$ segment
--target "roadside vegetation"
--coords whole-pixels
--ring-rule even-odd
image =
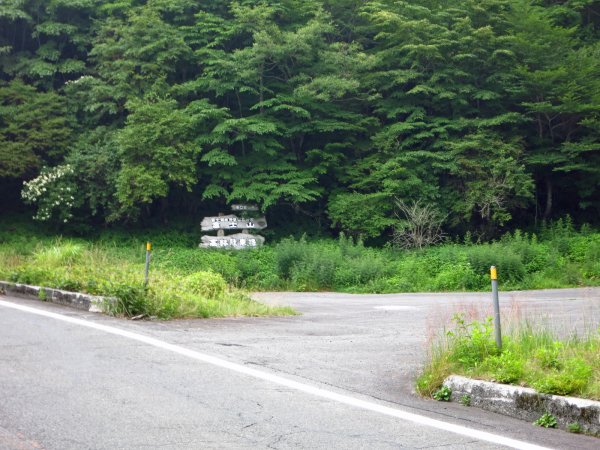
[[[284,289],[305,291],[331,290],[361,293],[423,292],[442,291],[473,291],[489,289],[489,269],[492,264],[498,266],[503,289],[553,288],[600,284],[600,234],[586,228],[577,233],[568,221],[559,221],[549,228],[541,230],[539,235],[525,233],[518,230],[490,243],[474,244],[468,236],[460,241],[447,241],[445,244],[420,250],[395,250],[392,246],[381,249],[370,248],[342,236],[336,241],[314,241],[286,239],[271,247],[259,250],[255,259],[247,255],[233,255],[233,259],[248,258],[239,265],[239,278],[243,284],[255,289]],[[259,263],[248,264],[248,260]]]
[[[122,246],[108,242],[93,243],[78,239],[49,238],[12,234],[9,239],[4,232],[0,244],[0,279],[10,281],[112,297],[118,299],[109,313],[129,316],[144,315],[163,319],[193,317],[258,316],[295,314],[290,307],[272,307],[253,301],[244,291],[228,285],[221,274],[208,270],[191,270],[184,273],[164,267],[152,267],[149,286],[144,286],[144,249],[140,246]]]
[[[124,298],[123,309],[134,313],[142,308],[137,302],[143,303],[151,315],[169,317],[272,313],[267,309],[259,311],[258,306],[246,302],[237,289],[260,290],[333,291],[371,293],[489,290],[489,266],[498,266],[502,290],[534,289],[600,285],[600,233],[586,226],[576,229],[568,218],[539,229],[536,235],[517,230],[489,243],[474,243],[468,235],[459,241],[448,240],[443,244],[418,250],[400,250],[393,247],[373,248],[343,235],[336,239],[287,238],[254,250],[230,251],[197,248],[198,234],[174,231],[134,232],[105,231],[90,238],[61,238],[30,222],[0,222],[0,275],[2,279]],[[142,286],[146,239],[153,242],[150,289],[144,290]],[[197,292],[199,302],[186,297],[190,283],[198,285],[202,276],[206,285],[219,286],[208,292]],[[223,298],[236,301],[223,303]]]
[[[478,379],[531,387],[542,393],[558,395],[567,395],[596,400],[600,400],[600,329],[590,330],[582,335],[573,333],[567,336],[560,336],[545,326],[528,322],[523,322],[511,327],[503,339],[502,351],[498,350],[495,343],[491,316],[482,321],[475,320],[467,322],[463,314],[456,314],[453,319],[453,325],[432,341],[429,351],[429,359],[423,372],[416,381],[418,393],[438,399],[442,396],[441,386],[446,377],[452,374],[456,374]]]

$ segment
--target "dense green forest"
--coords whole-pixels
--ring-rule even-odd
[[[196,218],[225,209],[233,201],[257,202],[273,224],[291,222],[316,230],[339,230],[369,238],[387,237],[398,218],[397,205],[425,205],[447,233],[494,237],[504,230],[570,214],[578,222],[598,222],[600,206],[600,0],[375,0],[253,0],[201,2],[190,0],[2,0],[0,8],[0,212],[28,210],[36,219],[72,226],[161,221],[177,216]]]

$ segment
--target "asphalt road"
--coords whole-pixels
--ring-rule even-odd
[[[599,439],[536,427],[528,423],[473,408],[421,399],[412,392],[413,380],[424,359],[428,341],[448,323],[454,313],[464,311],[469,318],[490,313],[491,307],[488,294],[448,294],[352,295],[324,293],[260,293],[254,297],[268,303],[293,305],[302,315],[295,317],[133,322],[29,300],[0,296],[0,449],[132,449],[139,448],[184,449],[227,448],[451,448],[476,449],[514,447],[528,448],[525,442],[548,448],[599,449]],[[600,326],[600,288],[500,294],[505,326],[518,319],[528,318],[564,333],[573,328],[582,331]]]

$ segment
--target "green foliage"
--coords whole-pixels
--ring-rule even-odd
[[[275,258],[278,275],[283,279],[291,279],[293,269],[296,264],[306,258],[307,248],[306,240],[304,238],[299,241],[296,241],[292,238],[288,239],[285,239],[278,244]]]
[[[437,291],[466,291],[476,289],[480,286],[479,285],[477,274],[469,262],[460,262],[452,263],[448,261],[439,270],[439,271],[433,280],[432,288]]]
[[[29,178],[39,170],[43,164],[56,164],[64,155],[71,136],[71,130],[67,118],[65,100],[55,92],[40,92],[16,78],[9,83],[0,82],[0,178],[7,177],[20,179]]]
[[[257,290],[271,290],[279,288],[281,283],[276,266],[275,254],[268,246],[255,249],[249,249],[238,255],[235,259],[235,264],[239,275],[237,280],[241,286]]]
[[[392,203],[390,197],[384,194],[364,194],[355,192],[351,193],[342,192],[331,196],[328,206],[328,211],[330,218],[344,230],[356,236],[370,237],[377,236],[384,230],[394,224],[394,220],[391,216]]]
[[[580,424],[576,422],[572,422],[574,423],[569,423],[567,426],[567,428],[569,432],[577,434],[582,432],[582,428]]]
[[[513,253],[511,247],[506,247],[486,245],[471,247],[468,251],[468,259],[471,266],[476,273],[488,273],[491,266],[494,264],[502,275],[502,279],[511,282],[518,282],[522,281],[526,273],[522,260],[518,255]]]
[[[38,210],[33,219],[41,221],[56,220],[63,223],[68,222],[73,216],[72,210],[79,201],[79,196],[77,192],[77,187],[74,181],[74,170],[68,165],[56,166],[50,169],[45,168],[41,170],[40,175],[34,179],[25,183],[21,195],[26,203],[35,205]]]
[[[222,298],[226,292],[227,286],[225,281],[221,275],[211,272],[197,272],[187,276],[184,280],[182,288],[196,294],[198,294],[204,297],[215,298]]]
[[[584,391],[590,380],[593,372],[592,368],[589,363],[578,357],[571,357],[560,363],[561,368],[556,369],[552,369],[548,371],[543,375],[531,382],[531,385],[537,390],[544,393],[559,395],[578,395]]]
[[[156,227],[128,231],[107,229],[97,233],[93,239],[101,248],[120,258],[131,260],[142,257],[145,242],[151,241],[154,245],[152,266],[184,276],[207,271],[219,274],[229,283],[252,290],[330,290],[352,292],[375,293],[447,291],[486,291],[490,289],[489,266],[498,266],[499,282],[501,290],[547,288],[600,284],[600,276],[595,269],[600,263],[598,233],[586,229],[584,234],[571,229],[568,235],[543,232],[538,237],[517,231],[505,235],[494,243],[461,245],[449,243],[419,251],[396,251],[389,248],[379,249],[366,246],[362,241],[341,235],[337,242],[329,239],[310,240],[305,236],[299,239],[289,238],[259,248],[241,252],[197,248],[199,231],[192,231],[195,225],[184,223],[168,229]],[[44,235],[40,230],[30,229],[27,223],[0,222],[0,244],[7,241],[26,252],[36,251],[35,245]],[[17,228],[24,231],[16,233]]]
[[[461,314],[454,317],[454,326],[451,331],[439,336],[432,342],[428,362],[417,380],[417,391],[423,395],[431,396],[435,393],[449,374],[459,374],[497,382],[529,386],[543,393],[561,395],[572,395],[585,398],[600,399],[598,380],[600,372],[600,359],[597,352],[600,347],[600,330],[590,332],[582,337],[573,336],[559,339],[545,326],[534,326],[530,323],[516,323],[504,331],[502,353],[497,350],[491,336],[491,317],[482,322],[474,320],[466,324]]]
[[[434,393],[440,389],[447,376],[451,373],[451,363],[448,361],[447,354],[443,348],[439,346],[432,346],[431,351],[431,358],[428,359],[422,373],[417,377],[416,384],[416,390],[421,395],[432,398]]]
[[[192,274],[199,271],[213,271],[223,276],[226,281],[231,283],[239,281],[240,277],[240,272],[237,266],[236,258],[234,254],[225,252],[211,251],[207,249],[173,248],[167,244],[161,246],[155,242],[155,250],[154,252],[157,266],[164,269],[173,270],[183,274]]]
[[[142,314],[150,316],[165,312],[163,317],[169,317],[172,311],[166,310],[160,311],[152,304],[147,291],[143,284],[132,285],[132,284],[119,283],[111,286],[110,292],[116,299],[116,303],[109,308],[109,312],[116,315],[125,315],[131,317],[137,316]],[[77,290],[75,287],[69,290]]]
[[[525,369],[525,361],[518,355],[516,355],[509,350],[507,350],[498,355],[494,355],[486,358],[480,369],[490,374],[493,379],[501,383],[508,383],[508,384],[517,382],[523,378]]]
[[[214,272],[193,270],[185,276],[154,263],[161,257],[155,254],[151,268],[149,286],[143,285],[143,246],[137,251],[119,252],[107,245],[96,245],[73,240],[36,241],[32,251],[4,243],[0,244],[0,278],[22,283],[106,296],[114,299],[109,308],[110,313],[129,316],[143,315],[165,319],[183,317],[218,317],[244,315],[277,315],[294,313],[291,308],[274,308],[254,302],[243,292],[228,286],[222,276]],[[40,298],[46,293],[40,290]]]
[[[209,103],[202,101],[193,102],[184,109],[179,108],[175,100],[157,98],[153,96],[143,101],[133,100],[126,105],[130,112],[125,126],[117,135],[116,139],[122,166],[116,178],[116,196],[121,208],[115,212],[115,218],[122,216],[136,218],[139,214],[141,208],[157,199],[167,197],[170,187],[178,185],[190,191],[196,181],[196,159],[201,149],[199,139],[193,136],[203,127],[207,117],[211,117],[215,110]]]
[[[444,385],[432,395],[435,400],[442,401],[450,401],[452,393],[451,389],[447,386]]]
[[[175,212],[196,217],[235,201],[254,201],[266,213],[287,219],[289,210],[312,219],[317,234],[329,228],[383,243],[397,227],[393,199],[429,205],[445,217],[443,235],[471,232],[488,241],[506,230],[571,213],[577,221],[598,219],[600,180],[600,56],[598,6],[593,2],[533,2],[502,0],[440,2],[352,1],[173,1],[113,1],[5,1],[0,9],[0,185],[13,211],[23,205],[18,195],[22,182],[36,179],[43,167],[72,166],[76,195],[67,215],[54,213],[46,219],[85,232],[102,222],[143,223],[156,218],[165,223]],[[600,267],[590,262],[583,277],[567,265],[564,278],[573,284],[598,275]],[[526,270],[540,271],[544,252],[519,255]],[[511,283],[521,283],[524,275],[516,262],[505,260]],[[440,277],[440,289],[478,282]],[[56,189],[30,202],[38,215]],[[380,290],[386,289],[385,281],[370,280]],[[298,280],[310,277],[312,261]],[[295,226],[295,236],[309,230]]]
[[[473,321],[469,323],[466,323],[463,315],[458,314],[453,317],[455,327],[446,333],[453,343],[448,359],[452,362],[459,364],[465,369],[476,367],[490,358],[497,356],[498,352],[493,336],[493,331],[492,318],[488,317],[484,322]]]
[[[70,223],[87,221],[92,217],[101,217],[105,214],[117,211],[118,207],[116,196],[116,179],[120,168],[120,164],[116,151],[115,132],[105,127],[99,127],[94,130],[81,135],[79,139],[72,147],[66,158],[66,162],[76,175],[77,187],[74,196],[72,215],[69,219]]]
[[[469,406],[471,406],[471,402],[472,400],[471,395],[467,394],[465,394],[461,396],[460,400],[459,400],[461,404],[468,407]]]
[[[562,347],[561,342],[553,342],[551,347],[542,347],[538,349],[535,353],[535,357],[539,362],[540,366],[546,369],[552,369],[559,370],[562,368],[562,364],[559,358],[559,353]]]
[[[547,428],[554,428],[557,426],[557,422],[555,417],[551,414],[547,412],[545,412],[542,416],[532,423],[536,425]]]
[[[291,238],[282,240],[274,249],[277,274],[282,282],[288,282],[290,287],[296,290],[344,289],[368,285],[372,282],[390,275],[393,269],[387,263],[386,259],[375,251],[367,248],[359,241],[355,243],[342,235],[337,242],[320,242],[308,243],[304,237],[297,241]]]

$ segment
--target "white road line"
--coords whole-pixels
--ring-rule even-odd
[[[400,419],[488,442],[524,450],[548,450],[547,448],[522,441],[509,438],[503,436],[449,423],[363,400],[295,381],[284,377],[254,369],[166,342],[150,337],[113,327],[9,302],[0,300],[0,306],[54,319],[72,324],[89,328],[137,341],[193,359],[262,380],[283,386],[318,397]]]

